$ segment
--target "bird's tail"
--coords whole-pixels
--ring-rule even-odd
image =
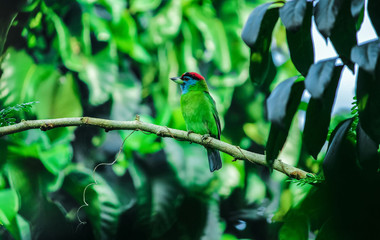
[[[222,167],[222,163],[219,151],[215,149],[207,148],[206,147],[208,156],[210,171],[212,172],[221,168]]]

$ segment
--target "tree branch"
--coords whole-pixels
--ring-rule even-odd
[[[266,166],[265,155],[259,154],[242,149],[238,146],[232,145],[222,141],[210,137],[206,139],[202,140],[202,135],[194,133],[189,134],[185,131],[170,128],[163,126],[147,123],[140,121],[138,115],[134,121],[116,121],[89,117],[71,118],[50,119],[42,120],[32,120],[22,121],[16,124],[0,128],[0,137],[23,131],[30,129],[36,129],[38,128],[44,131],[59,127],[78,126],[91,126],[103,128],[107,131],[116,130],[138,130],[152,133],[162,137],[170,137],[179,140],[188,141],[219,150],[230,155],[236,159],[243,160],[247,160],[252,163]],[[292,178],[300,179],[305,178],[310,173],[287,164],[276,158],[273,165],[273,169],[283,173]]]

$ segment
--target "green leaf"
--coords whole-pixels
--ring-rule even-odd
[[[352,142],[347,139],[347,133],[349,132],[353,119],[347,119],[339,124],[334,130],[331,136],[329,146],[325,157],[323,163],[323,168],[326,180],[334,182],[334,183],[339,182],[344,183],[345,179],[356,175],[357,174],[358,167],[356,163],[356,159],[355,148]]]
[[[168,1],[164,7],[159,9],[159,12],[154,17],[150,19],[148,31],[149,36],[149,40],[152,45],[152,47],[156,47],[166,42],[169,38],[173,38],[178,32],[182,21],[182,17],[181,2],[172,0],[173,1]]]
[[[182,190],[176,177],[174,172],[166,161],[166,159],[160,157],[160,154],[151,155],[157,159],[136,159],[134,163],[130,168],[131,176],[135,187],[137,191],[137,203],[139,211],[138,221],[144,226],[148,226],[152,228],[150,237],[156,238],[160,237],[172,227],[176,220],[177,216],[177,210],[181,202],[182,201],[178,198]],[[160,171],[156,172],[151,171],[159,166]]]
[[[287,30],[296,32],[300,29],[303,24],[305,17],[307,6],[307,0],[293,0],[295,1],[290,1],[286,2],[284,6],[280,8],[279,12],[282,23],[284,24]]]
[[[372,74],[377,74],[378,62],[378,58],[380,50],[380,41],[378,40],[374,40],[358,46],[355,46],[351,51],[351,60],[359,65],[359,67],[363,69]]]
[[[82,116],[82,107],[81,105],[78,87],[71,74],[67,74],[66,76],[61,76],[57,71],[51,70],[50,74],[39,84],[36,94],[37,98],[41,104],[37,105],[37,115],[39,119],[59,118],[70,117],[78,117]]]
[[[0,190],[0,224],[7,225],[11,224],[12,221],[16,216],[19,209],[19,202],[17,194],[13,189],[2,189],[4,190]]]
[[[298,107],[300,99],[304,89],[304,84],[300,77],[293,77],[284,81],[277,85],[270,95],[267,100],[267,106],[268,120],[277,125],[286,129],[288,127],[289,127],[295,111],[290,111],[290,109],[293,110],[295,106]]]
[[[130,3],[130,10],[133,12],[143,12],[155,9],[161,4],[161,0],[132,0]]]
[[[284,225],[281,228],[279,234],[279,240],[286,240],[290,239],[295,240],[307,240],[309,235],[309,222],[307,216],[302,213],[295,211],[289,211],[291,212],[287,214]]]
[[[28,240],[32,239],[31,235],[30,226],[29,224],[21,215],[17,214],[12,220],[9,225],[5,225],[6,229],[11,233],[12,237],[16,240]]]
[[[374,28],[378,36],[380,35],[380,18],[378,14],[378,10],[380,9],[380,2],[377,0],[368,0],[368,5],[367,9],[369,17]]]
[[[351,61],[351,49],[357,45],[356,28],[356,22],[351,14],[350,7],[350,1],[343,1],[342,7],[341,7],[335,23],[331,33],[330,39],[333,44],[335,49],[345,65],[350,68],[353,73],[354,69],[354,65]]]
[[[380,83],[379,79],[376,79],[366,71],[360,68],[359,67],[357,82],[356,94],[358,102],[359,118],[363,129],[376,143],[380,144],[380,94],[379,96],[380,88]]]
[[[274,3],[266,3],[254,9],[249,16],[247,21],[244,26],[241,35],[244,42],[251,48],[250,63],[250,77],[253,82],[261,86],[265,81],[269,71],[270,61],[273,61],[269,49],[271,44],[272,34],[273,29],[278,19],[279,15],[278,8],[268,8]]]
[[[317,235],[316,240],[326,240],[341,239],[342,237],[337,228],[339,224],[338,223],[339,220],[332,217],[325,221],[324,223],[321,227]]]
[[[318,85],[323,85],[327,83],[323,90],[318,90],[318,92],[323,92],[319,99],[312,96],[307,107],[305,125],[304,127],[302,141],[310,155],[317,159],[318,154],[321,150],[326,141],[327,136],[330,123],[331,116],[331,112],[334,102],[336,90],[338,85],[341,72],[342,72],[343,66],[339,66],[332,69],[333,70],[331,74],[328,74],[329,69],[322,73],[324,74],[327,73],[328,75],[324,79],[320,76],[311,75],[309,79],[311,80],[315,80],[319,77],[322,78],[323,84],[322,82]],[[333,61],[325,61],[320,64],[330,65]],[[313,73],[310,69],[310,74]],[[316,78],[312,78],[313,76],[318,77]],[[319,69],[324,69],[323,67]],[[305,82],[306,85],[306,79]]]
[[[333,78],[335,70],[335,63],[337,59],[338,58],[334,58],[332,59],[324,60],[312,65],[307,76],[306,75],[305,83],[305,87],[314,99],[322,99],[324,95],[325,91],[330,87],[328,87],[331,81],[332,82],[334,78]]]
[[[285,143],[290,127],[293,117],[297,110],[300,103],[301,99],[304,89],[304,82],[299,80],[304,78],[293,77],[282,82],[273,90],[271,94],[267,100],[267,106],[268,118],[272,123],[270,131],[268,138],[266,149],[266,160],[269,166],[270,166],[277,157]]]
[[[361,166],[366,172],[371,173],[377,173],[377,171],[379,167],[380,159],[378,151],[379,145],[372,140],[366,133],[362,128],[360,122],[359,123],[356,128],[357,138],[357,149],[358,159]]]
[[[98,174],[92,174],[92,171],[78,167],[70,169],[70,170],[64,181],[63,189],[71,195],[80,205],[84,204],[82,199],[84,188],[89,184],[94,182],[93,176],[96,178],[97,184],[93,185],[87,189],[85,197],[88,204],[88,206],[81,209],[86,212],[87,220],[91,222],[93,233],[96,239],[113,239],[116,233],[119,216],[121,212],[119,200],[115,192],[107,182],[107,181]],[[84,220],[83,215],[80,220]],[[81,210],[78,214],[82,214]]]
[[[45,67],[41,67],[34,64],[32,58],[23,51],[17,51],[10,47],[7,51],[6,56],[2,65],[2,69],[4,69],[4,71],[1,79],[2,83],[0,86],[0,99],[3,99],[5,105],[11,105],[20,104],[25,102],[34,101],[34,92],[38,84],[46,75],[50,74],[50,69]]]
[[[139,42],[137,36],[137,29],[135,21],[128,11],[124,11],[121,17],[119,22],[114,23],[111,27],[113,39],[115,42],[119,50],[130,55],[134,59],[139,62],[144,63],[148,63],[151,61],[151,57],[149,54]]]
[[[311,27],[312,11],[313,7],[311,2],[308,3],[304,0],[299,0],[297,1],[287,2],[284,7],[280,9],[280,16],[287,30],[286,33],[289,50],[291,59],[297,70],[304,76],[306,76],[308,72],[310,67],[314,61],[314,49],[312,40],[311,35]],[[289,15],[294,17],[289,19]]]
[[[103,49],[93,56],[89,57],[88,61],[84,64],[83,69],[79,72],[79,76],[82,81],[86,83],[89,89],[89,101],[91,105],[99,105],[103,103],[109,99],[112,93],[114,84],[117,81],[118,75],[117,54],[115,45],[111,43]]]
[[[209,51],[211,56],[209,58],[213,60],[218,68],[223,72],[229,72],[231,68],[231,60],[230,56],[229,47],[227,43],[227,38],[226,33],[224,27],[222,23],[219,19],[212,16],[207,15],[207,10],[200,7],[194,7],[196,6],[187,8],[185,14],[190,20],[193,25],[201,32],[204,39],[204,47]],[[194,39],[197,36],[193,36]]]
[[[0,17],[0,22],[2,23],[0,26],[0,56],[3,54],[3,50],[8,34],[9,28],[10,28],[13,21],[17,15],[17,13],[15,12],[9,12],[5,14],[4,15],[4,11],[0,11],[1,19]],[[0,7],[4,7],[1,3]],[[0,58],[0,64],[2,59]]]
[[[358,18],[364,8],[365,2],[365,0],[352,0],[351,3],[351,13],[354,18]]]
[[[65,66],[69,69],[75,71],[80,71],[83,65],[83,56],[81,51],[77,51],[78,45],[76,38],[73,38],[68,28],[64,23],[60,17],[51,9],[45,6],[43,9],[49,19],[53,22],[57,35],[59,46],[59,52]]]
[[[345,1],[339,0],[320,0],[316,5],[314,14],[316,25],[320,33],[326,38],[330,37],[334,26],[337,19],[343,3]],[[349,2],[351,1],[346,1]]]
[[[274,25],[275,25],[278,19],[278,8],[270,8],[273,2],[269,3],[263,4],[254,9],[249,16],[243,28],[241,36],[244,42],[251,48],[258,48],[258,45],[262,45],[261,41],[265,39],[269,40],[269,44],[264,45],[270,45],[270,37],[272,33]]]

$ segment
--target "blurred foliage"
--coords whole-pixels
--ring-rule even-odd
[[[188,71],[199,72],[206,77],[212,95],[216,102],[222,124],[222,140],[262,154],[266,147],[268,164],[277,158],[316,174],[302,181],[289,182],[284,175],[247,162],[233,162],[230,156],[222,154],[224,168],[214,173],[209,173],[206,152],[201,146],[136,132],[129,136],[117,161],[113,166],[100,166],[94,174],[93,168],[100,163],[113,161],[128,131],[106,133],[96,128],[64,128],[47,131],[31,130],[0,138],[0,239],[7,239],[310,239],[351,239],[355,239],[354,230],[366,237],[373,234],[380,213],[375,190],[379,182],[379,120],[378,41],[356,46],[355,30],[361,23],[364,12],[364,1],[348,1],[351,5],[320,0],[315,7],[303,0],[260,4],[265,1],[231,0],[214,1],[182,0],[111,0],[89,1],[16,0],[13,4],[0,3],[0,103],[1,125],[8,125],[20,119],[37,119],[88,116],[131,121],[137,113],[143,121],[185,130],[179,104],[180,92],[168,79]],[[359,65],[356,110],[329,118],[342,67],[328,61],[313,64],[314,54],[310,31],[312,14],[323,37],[330,37],[343,63],[352,69],[355,62]],[[84,204],[83,189],[95,180],[99,182],[86,190],[86,207],[76,210]],[[376,30],[379,19],[372,8],[369,14]],[[306,111],[305,133],[303,137],[299,126]],[[309,102],[300,97],[306,88],[312,95]],[[344,31],[348,31],[349,41],[344,41]],[[25,102],[37,102],[32,109]],[[326,138],[331,139],[326,152]],[[374,0],[367,4],[377,6]]]

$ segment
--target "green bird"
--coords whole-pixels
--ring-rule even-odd
[[[186,123],[187,131],[197,133],[205,136],[209,136],[220,139],[221,130],[219,117],[214,101],[209,92],[207,84],[203,76],[194,72],[186,72],[180,77],[172,77],[170,79],[179,84],[182,92],[181,99],[181,106],[182,114]],[[210,171],[212,172],[221,168],[222,167],[222,163],[219,151],[217,150],[206,147],[208,156]]]

